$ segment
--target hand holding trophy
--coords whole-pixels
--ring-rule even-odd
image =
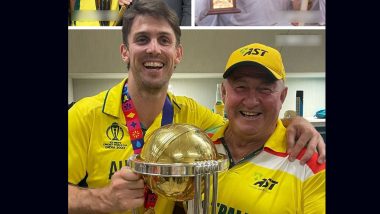
[[[194,199],[194,213],[199,214],[202,209],[202,193],[204,193],[203,209],[203,213],[209,213],[210,187],[211,176],[213,181],[212,196],[212,204],[211,209],[212,213],[216,213],[217,188],[218,178],[218,172],[227,170],[228,166],[228,161],[225,155],[218,154],[212,141],[206,134],[196,127],[188,124],[169,124],[158,129],[149,136],[140,154],[132,156],[128,161],[128,164],[135,173],[141,173],[146,183],[150,190],[159,195],[175,201],[188,201]]]
[[[210,8],[212,8],[208,11],[207,15],[221,14],[230,13],[239,13],[241,12],[240,9],[236,8],[236,0],[210,0]]]

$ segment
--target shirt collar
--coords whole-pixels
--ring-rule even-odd
[[[274,131],[264,145],[264,147],[268,148],[274,151],[284,153],[282,152],[286,152],[286,129],[280,119],[278,119],[276,127]],[[214,142],[215,141],[220,138],[224,137],[224,133],[229,124],[228,120],[227,122],[224,126],[219,128],[212,136],[211,138]]]
[[[103,113],[111,115],[118,118],[122,116],[123,116],[121,106],[121,102],[122,91],[126,81],[129,79],[125,78],[119,83],[107,91],[106,95],[104,99],[103,109]],[[174,111],[174,113],[179,112],[177,111],[181,110],[180,105],[177,103],[176,98],[172,93],[168,92],[168,94],[169,98],[173,105]]]

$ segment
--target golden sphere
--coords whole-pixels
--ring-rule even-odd
[[[205,133],[195,126],[187,124],[171,124],[169,125],[163,126],[155,131],[149,136],[147,138],[140,155],[141,161],[148,163],[162,163],[166,164],[185,163],[193,163],[198,161],[215,160],[217,159],[217,152],[215,146],[210,138]],[[193,199],[195,194],[194,187],[194,176],[170,177],[146,175],[143,175],[145,181],[148,186],[153,192],[176,201],[183,201]],[[202,178],[201,185],[202,191],[203,189],[204,182]]]

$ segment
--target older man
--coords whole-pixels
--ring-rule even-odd
[[[275,49],[259,43],[253,43],[238,49],[231,54],[226,66],[223,76],[225,79],[222,85],[222,96],[228,116],[229,122],[212,137],[217,147],[218,151],[227,155],[229,159],[230,167],[227,172],[220,173],[218,185],[218,213],[325,213],[325,164],[318,164],[316,152],[305,165],[300,165],[298,156],[297,161],[291,162],[287,159],[286,146],[286,129],[279,118],[279,113],[287,94],[287,88],[285,84],[285,71],[280,53]]]

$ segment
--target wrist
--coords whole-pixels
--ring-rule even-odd
[[[105,188],[89,189],[88,188],[89,194],[89,199],[93,201],[90,202],[91,206],[90,208],[93,212],[98,213],[109,213],[114,211],[116,211],[112,209],[114,208],[112,201],[109,197],[110,196],[109,192],[110,192],[108,187],[103,187]]]

